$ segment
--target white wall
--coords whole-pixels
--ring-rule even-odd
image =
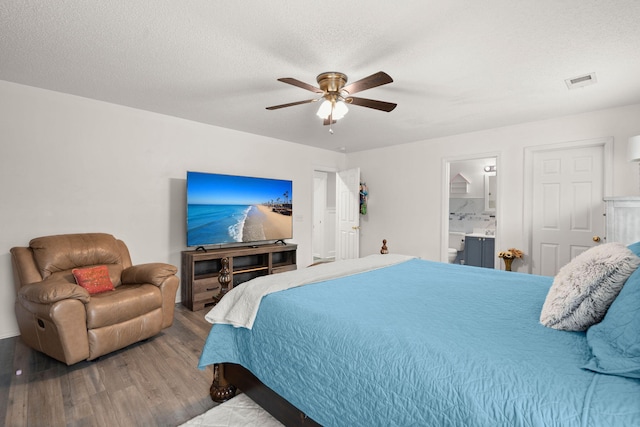
[[[0,339],[18,334],[13,305],[15,297],[9,249],[14,246],[26,246],[31,238],[51,234],[82,232],[108,232],[124,240],[128,245],[134,263],[165,262],[180,266],[180,252],[186,249],[185,224],[185,177],[188,170],[250,175],[293,180],[294,214],[294,241],[299,244],[298,261],[301,266],[312,263],[311,249],[313,168],[319,164],[334,168],[344,167],[344,154],[215,127],[167,116],[73,96],[0,81],[0,223],[3,229],[0,238]]]
[[[523,205],[524,147],[528,147],[606,137],[614,137],[613,158],[613,196],[638,195],[640,191],[638,164],[627,161],[627,145],[629,136],[640,134],[640,105],[624,107],[471,133],[349,154],[348,167],[360,167],[362,176],[366,178],[369,191],[368,215],[361,217],[360,255],[364,256],[378,251],[384,237],[390,252],[410,254],[433,260],[442,260],[441,243],[442,207],[443,189],[447,183],[443,181],[443,159],[483,156],[487,154],[499,156],[499,202],[497,215],[499,241],[504,248],[522,248],[524,244]]]

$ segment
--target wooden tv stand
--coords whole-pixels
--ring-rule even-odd
[[[181,278],[181,294],[182,304],[194,312],[214,305],[221,288],[218,278],[222,265],[222,259],[226,257],[229,261],[229,268],[230,280],[229,289],[256,277],[297,269],[296,258],[297,244],[267,244],[262,245],[215,249],[182,251]]]

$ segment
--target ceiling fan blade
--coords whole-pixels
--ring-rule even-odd
[[[342,89],[346,91],[350,94],[352,94],[369,89],[383,85],[393,82],[393,79],[389,75],[381,71],[357,81],[348,85]]]
[[[308,90],[315,93],[324,94],[323,90],[319,88],[293,78],[280,78],[276,80],[295,86]]]
[[[278,105],[274,106],[266,107],[267,110],[274,110],[287,107],[299,105],[314,102],[315,102],[319,99],[310,99],[308,100],[300,101],[296,102]]]
[[[347,103],[360,106],[366,107],[388,112],[392,111],[398,104],[381,101],[363,98],[355,97],[348,97],[346,100]]]

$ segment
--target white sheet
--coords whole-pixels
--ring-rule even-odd
[[[205,319],[211,323],[219,323],[232,325],[236,327],[252,328],[262,297],[268,294],[307,284],[314,283],[373,270],[407,261],[415,257],[395,254],[389,254],[381,255],[377,254],[361,258],[321,264],[311,267],[278,274],[259,277],[234,288],[225,295],[220,302],[205,315]]]

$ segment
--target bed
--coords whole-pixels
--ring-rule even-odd
[[[555,278],[428,261],[397,255],[374,255],[357,260],[343,261],[256,279],[232,290],[206,316],[213,324],[200,358],[200,369],[214,364],[214,386],[227,399],[235,391],[228,378],[271,413],[284,406],[295,414],[273,414],[287,425],[361,426],[461,426],[593,426],[640,425],[640,269],[631,274],[602,322],[586,331],[563,331],[541,325],[541,310]],[[632,344],[619,351],[621,336]],[[596,359],[594,347],[606,347]],[[621,320],[613,316],[620,311],[626,312]],[[613,335],[618,342],[606,342]],[[640,252],[638,243],[633,252]]]

